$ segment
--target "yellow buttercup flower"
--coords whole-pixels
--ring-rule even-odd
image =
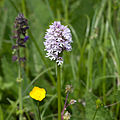
[[[46,92],[44,88],[34,87],[30,93],[29,92],[30,97],[36,100],[41,101],[45,98],[46,94]]]

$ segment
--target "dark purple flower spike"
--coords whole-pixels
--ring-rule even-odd
[[[24,48],[26,47],[25,44],[29,38],[29,36],[25,35],[28,33],[26,33],[29,28],[28,24],[28,20],[26,18],[25,19],[23,14],[19,14],[17,18],[16,16],[15,25],[14,23],[15,32],[14,30],[15,36],[14,34],[13,38],[16,39],[16,44],[12,46],[13,51],[13,55],[12,60],[15,61],[17,60],[25,62],[24,61],[27,59],[24,57],[22,57],[18,56],[19,47],[20,49],[21,47]]]

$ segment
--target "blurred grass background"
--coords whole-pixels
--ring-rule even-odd
[[[69,97],[69,101],[74,98],[78,101],[75,105],[69,107],[68,110],[72,115],[71,120],[92,120],[96,110],[96,100],[100,98],[104,105],[98,109],[95,120],[120,120],[120,53],[119,55],[120,47],[120,0],[0,0],[0,120],[18,120],[18,83],[16,82],[17,76],[17,63],[12,62],[11,58],[12,56],[12,51],[11,47],[15,42],[12,38],[13,33],[14,29],[14,21],[19,12],[24,14],[28,19],[30,28],[29,33],[30,38],[27,44],[26,54],[27,60],[23,66],[22,73],[24,81],[23,80],[24,114],[24,120],[37,120],[37,110],[36,106],[33,101],[28,95],[33,86],[37,86],[45,88],[47,91],[47,96],[45,100],[41,102],[41,116],[42,120],[57,120],[57,113],[56,80],[55,64],[51,61],[44,57],[45,56],[44,47],[43,43],[44,39],[45,32],[48,27],[53,21],[58,20],[62,21],[62,24],[68,25],[72,32],[73,40],[73,47],[72,51],[68,53],[64,53],[64,64],[62,68],[62,108],[64,103],[65,97],[65,86],[68,84],[72,84],[74,91]]]

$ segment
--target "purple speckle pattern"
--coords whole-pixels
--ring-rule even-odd
[[[45,51],[47,51],[46,56],[47,57],[51,60],[55,60],[56,61],[58,65],[62,65],[63,64],[63,60],[62,55],[63,51],[71,51],[72,49],[71,44],[73,41],[72,42],[72,37],[70,29],[66,26],[62,25],[61,24],[59,21],[55,21],[52,25],[48,26],[51,28],[47,29],[44,39],[45,37],[45,41],[44,43],[45,47]]]

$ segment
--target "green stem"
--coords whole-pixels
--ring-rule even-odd
[[[22,0],[22,11],[25,17],[26,17],[26,1],[24,0]]]
[[[98,107],[95,112],[92,120],[95,120],[96,114],[98,110]]]
[[[40,111],[40,104],[38,100],[38,106],[37,104],[38,108],[38,116],[39,120],[41,120]]]
[[[93,62],[94,52],[91,44],[88,57],[88,68],[87,81],[87,86],[86,84],[87,89],[86,87],[87,93],[91,88],[92,90],[92,77],[93,73],[92,75],[93,69]]]
[[[19,110],[20,110],[19,120],[22,120],[22,91],[21,86],[22,88],[22,83],[20,83],[19,86],[19,108],[20,106]]]
[[[12,0],[9,0],[9,1],[15,9],[18,14],[20,12],[18,8]]]
[[[68,24],[68,6],[69,2],[70,1],[66,0],[65,9],[65,23]]]
[[[19,116],[19,120],[22,120],[22,107],[23,109],[22,100],[22,85],[21,72],[21,63],[22,62],[18,61],[18,76],[19,88],[19,94],[18,92],[19,96],[19,109],[20,113]],[[19,53],[20,54],[18,49],[18,59],[19,61],[19,55],[20,57]]]
[[[25,112],[26,116],[28,120],[32,120],[31,119],[28,112]]]
[[[60,66],[57,65],[57,86],[58,100],[58,120],[61,120],[61,77],[60,70]]]

